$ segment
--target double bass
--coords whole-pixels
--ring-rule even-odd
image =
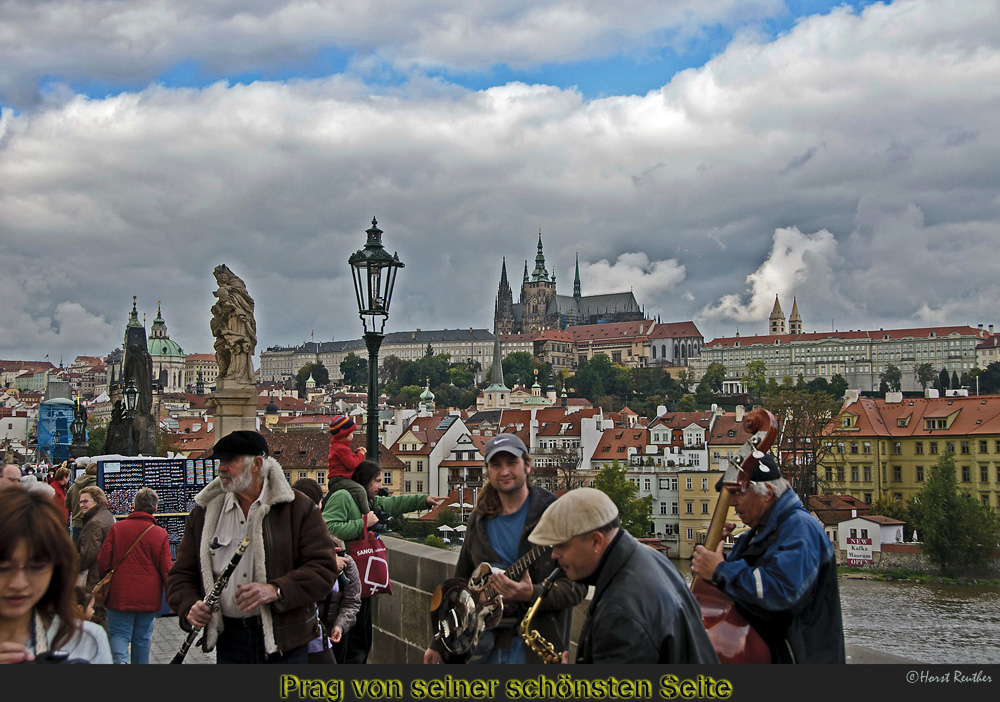
[[[702,620],[721,663],[771,663],[771,656],[768,646],[736,607],[732,599],[710,582],[695,575],[690,588],[702,611]],[[706,536],[704,548],[715,551],[721,539],[730,504],[730,490],[746,493],[751,476],[764,454],[775,441],[778,431],[777,420],[771,412],[759,407],[746,415],[742,427],[752,436],[731,459],[722,478],[722,487]]]

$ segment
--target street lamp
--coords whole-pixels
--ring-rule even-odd
[[[369,354],[368,369],[368,398],[367,459],[378,462],[378,352],[384,336],[384,330],[397,271],[404,266],[395,253],[391,255],[384,249],[381,239],[382,231],[377,226],[377,220],[373,218],[371,228],[367,230],[368,239],[364,248],[357,251],[349,258],[358,305],[359,314],[364,326],[364,337]]]
[[[128,445],[129,457],[135,454],[132,429],[140,392],[136,386],[133,379],[130,379],[123,393],[125,405],[125,414],[128,426]]]
[[[52,463],[55,464],[57,460],[57,454],[59,446],[62,441],[62,435],[61,431],[57,428],[54,433],[53,440],[53,446],[51,454]]]

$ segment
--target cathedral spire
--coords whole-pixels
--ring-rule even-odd
[[[539,230],[536,259],[535,260],[535,268],[530,279],[534,282],[545,281],[549,281],[549,275],[545,267],[545,259],[543,251],[543,247],[541,234],[541,230]]]
[[[577,252],[576,257],[575,276],[574,283],[573,296],[575,300],[579,301],[582,295],[581,286],[579,267],[579,257]]]

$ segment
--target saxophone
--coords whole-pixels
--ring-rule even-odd
[[[536,614],[541,602],[551,588],[555,580],[562,572],[561,568],[557,567],[543,580],[541,593],[525,614],[520,623],[520,632],[524,641],[545,664],[558,663],[562,662],[562,653],[556,651],[552,643],[545,640],[538,632],[530,629],[531,621]]]

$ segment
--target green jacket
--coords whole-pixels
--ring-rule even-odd
[[[323,509],[323,518],[330,533],[338,537],[346,543],[361,538],[363,530],[363,522],[359,508],[347,490],[339,490],[330,495]],[[378,507],[390,514],[397,515],[427,508],[427,494],[414,494],[387,497],[377,496],[374,501]]]

